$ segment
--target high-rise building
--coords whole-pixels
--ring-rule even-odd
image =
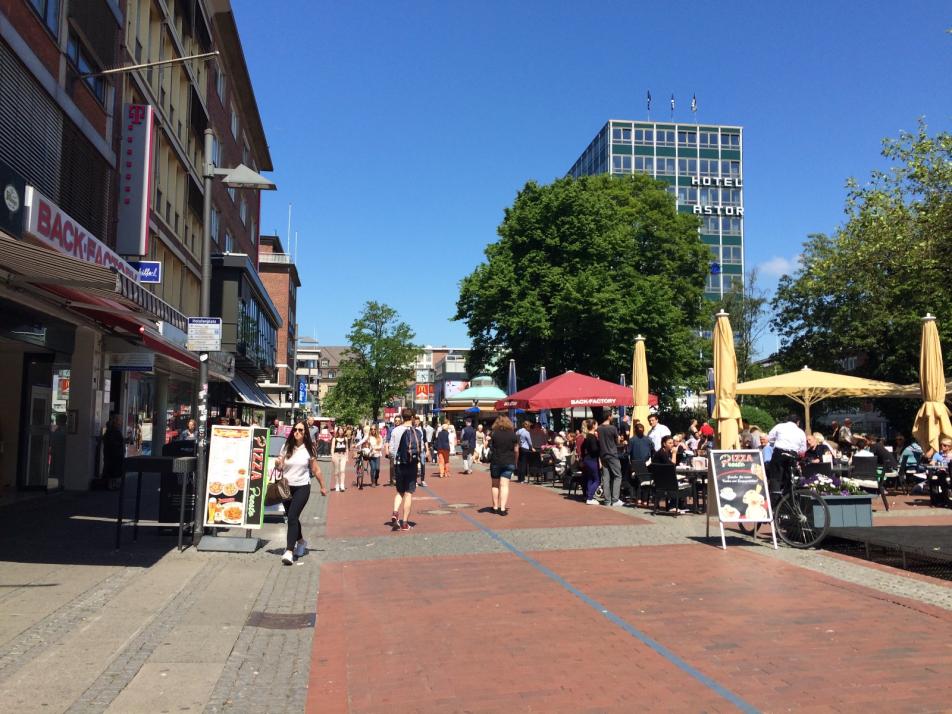
[[[700,238],[711,250],[710,270],[705,287],[705,297],[718,299],[744,280],[744,218],[743,127],[727,125],[705,125],[612,119],[608,121],[570,169],[569,175],[576,177],[607,173],[618,175],[641,173],[650,175],[667,184],[667,189],[676,200],[679,212],[696,214],[701,219]]]

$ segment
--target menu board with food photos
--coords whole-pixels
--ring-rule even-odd
[[[205,503],[205,525],[219,527],[254,527],[247,525],[245,517],[247,502],[253,431],[253,427],[213,425],[211,429]]]
[[[772,514],[762,453],[758,450],[740,450],[718,451],[711,452],[711,466],[719,520],[723,523],[740,522],[760,523],[772,521]]]

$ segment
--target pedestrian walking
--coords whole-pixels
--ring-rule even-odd
[[[391,487],[395,485],[395,461],[389,453],[387,457],[389,462],[388,469],[388,487]],[[387,433],[384,437],[384,443],[388,444],[390,441],[396,428],[402,425],[402,419],[400,415],[394,417],[393,422],[394,426],[387,429]]]
[[[476,430],[476,445],[475,460],[478,462],[482,462],[486,443],[486,433],[483,424],[478,424]]]
[[[346,490],[345,475],[348,453],[348,441],[344,427],[337,426],[332,442],[332,459],[334,482],[334,491],[341,492]]]
[[[528,472],[528,461],[532,448],[531,434],[529,430],[530,422],[526,420],[522,422],[522,427],[515,433],[519,438],[519,458],[517,464],[517,481],[526,481]]]
[[[427,485],[425,479],[427,447],[426,440],[426,432],[419,417],[414,416],[412,423],[413,427],[417,432],[423,444],[420,458],[418,462],[418,476],[420,485],[425,487]]]
[[[509,483],[516,470],[520,450],[519,439],[516,434],[511,420],[505,416],[500,416],[495,420],[488,441],[488,446],[491,456],[490,468],[492,507],[494,513],[504,516],[508,516]]]
[[[307,552],[308,544],[304,538],[300,520],[301,514],[309,499],[311,489],[310,482],[311,475],[317,479],[322,497],[327,494],[317,459],[316,449],[311,439],[307,424],[302,420],[294,424],[276,461],[277,468],[282,471],[290,490],[290,498],[283,502],[287,523],[286,549],[282,557],[283,565],[293,565],[295,557],[301,557]]]
[[[477,432],[472,426],[471,419],[465,419],[465,425],[460,434],[460,441],[462,449],[463,469],[463,474],[472,474],[471,468],[473,455],[475,453],[477,444]]]
[[[581,449],[583,471],[586,477],[586,505],[599,505],[595,497],[600,481],[600,465],[599,461],[601,453],[596,425],[594,419],[586,419],[583,423],[584,438]]]
[[[371,487],[377,487],[379,479],[380,459],[384,443],[376,424],[372,424],[369,428],[367,439],[364,448],[370,453],[367,457],[370,473]]]
[[[437,451],[438,471],[438,477],[442,479],[449,475],[449,462],[451,445],[449,427],[449,422],[447,419],[441,426],[435,437],[435,442]]]
[[[411,530],[410,517],[412,502],[412,496],[416,488],[418,465],[424,451],[423,431],[413,427],[412,421],[415,415],[413,409],[404,407],[401,414],[401,425],[394,428],[386,447],[386,452],[394,465],[396,493],[394,499],[391,525],[393,529],[405,532]]]
[[[111,414],[102,438],[103,463],[102,476],[107,489],[118,489],[123,475],[123,466],[126,453],[126,441],[122,431],[122,418],[119,413]]]

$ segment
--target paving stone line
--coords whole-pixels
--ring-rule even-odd
[[[137,674],[154,651],[172,631],[213,579],[227,564],[225,560],[210,561],[183,584],[178,593],[168,601],[122,651],[118,652],[103,672],[67,710],[68,714],[82,714],[105,711]]]
[[[209,713],[254,711],[281,712],[301,712],[305,708],[314,632],[314,627],[286,630],[246,626],[242,629],[204,710]],[[266,546],[255,554],[256,560],[267,559],[269,566],[262,573],[262,587],[253,606],[254,611],[279,614],[315,613],[321,564],[325,560],[327,543],[322,537],[325,529],[327,502],[315,487],[302,519],[305,535],[314,548],[292,568],[282,565],[276,551],[283,550],[284,527],[271,529],[261,535],[271,535],[270,548]]]
[[[79,627],[88,619],[102,610],[113,597],[136,577],[145,571],[140,568],[126,567],[107,576],[96,584],[18,635],[0,649],[0,681],[6,680],[50,647],[59,642]]]

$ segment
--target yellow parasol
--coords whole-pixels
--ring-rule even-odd
[[[737,384],[736,394],[752,395],[785,396],[804,406],[805,414],[805,431],[810,432],[810,405],[827,398],[836,397],[909,397],[909,388],[897,384],[858,377],[818,371],[805,367],[800,370]]]
[[[923,403],[916,416],[913,428],[913,434],[924,451],[938,451],[941,436],[952,437],[952,425],[947,408],[944,402],[946,387],[940,341],[934,316],[927,314],[923,319],[920,354],[920,386]]]
[[[713,336],[713,350],[715,387],[714,392],[716,401],[712,416],[717,422],[718,449],[734,449],[739,447],[739,433],[741,425],[741,411],[736,401],[737,367],[733,336],[728,313],[722,310],[717,315]]]
[[[635,343],[632,371],[632,388],[634,405],[632,411],[632,425],[636,420],[641,422],[648,429],[647,419],[649,412],[649,392],[646,356],[643,336],[637,335]]]

